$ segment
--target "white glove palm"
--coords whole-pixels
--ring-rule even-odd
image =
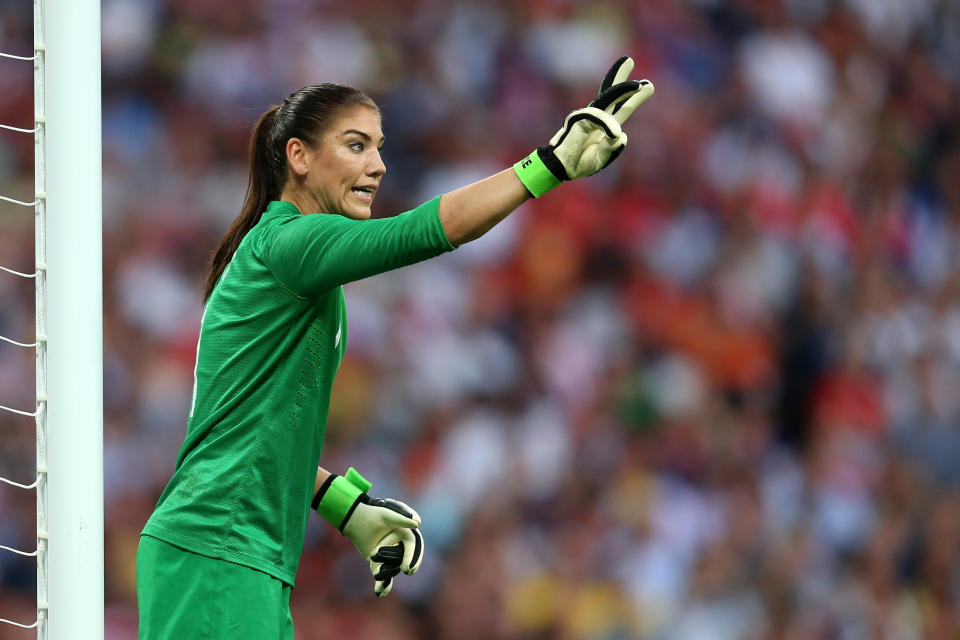
[[[592,175],[609,164],[616,154],[620,153],[627,143],[627,136],[622,130],[619,122],[607,113],[595,107],[587,107],[568,114],[563,127],[551,139],[548,148],[564,168],[565,179],[573,179]]]

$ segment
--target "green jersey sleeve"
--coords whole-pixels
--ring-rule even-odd
[[[315,298],[337,286],[421,261],[454,249],[443,230],[439,217],[439,196],[414,209],[391,218],[371,220],[353,220],[339,215],[321,214],[302,215],[283,224],[266,242],[264,259],[279,282],[293,294],[305,298]]]

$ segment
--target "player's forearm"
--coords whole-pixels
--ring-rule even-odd
[[[483,235],[529,198],[530,194],[518,178],[515,171],[511,168],[477,182],[443,195],[439,203],[439,215],[445,233],[453,245],[460,245],[478,238]]]
[[[316,477],[315,488],[313,494],[316,495],[320,488],[327,480],[331,474],[326,470],[321,467],[318,467],[317,475]]]

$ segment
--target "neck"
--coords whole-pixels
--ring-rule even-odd
[[[288,187],[283,190],[278,200],[289,202],[298,208],[301,214],[305,214],[320,211],[319,204],[308,194],[298,189]]]

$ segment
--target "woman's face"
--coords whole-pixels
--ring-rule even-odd
[[[303,146],[303,165],[306,173],[300,176],[307,197],[316,205],[318,212],[340,214],[352,219],[368,219],[371,215],[371,205],[386,168],[381,159],[380,150],[384,140],[379,113],[375,109],[364,106],[353,106],[342,110],[330,123],[316,145]]]

